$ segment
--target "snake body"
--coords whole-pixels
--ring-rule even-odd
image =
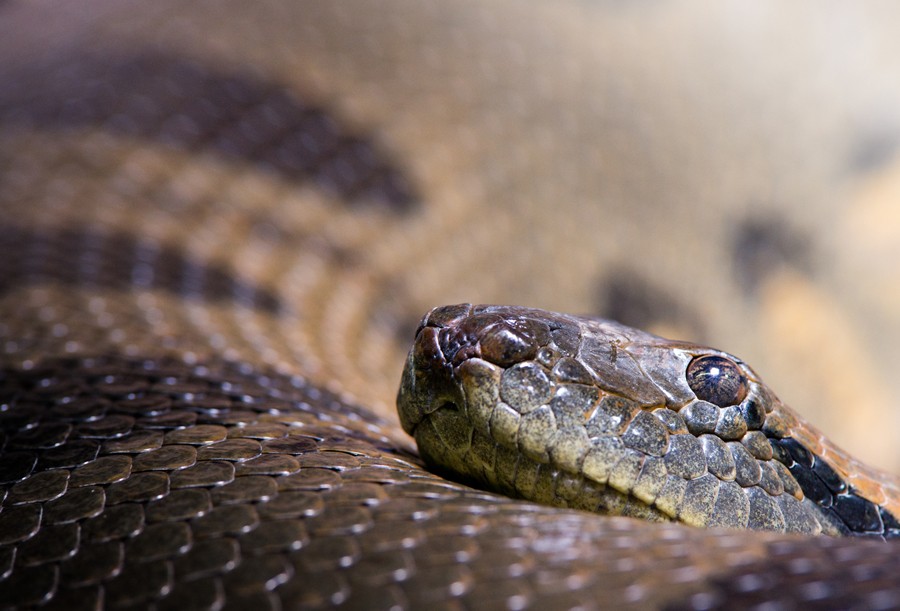
[[[772,369],[773,388],[854,414],[834,431],[891,462],[892,441],[871,429],[893,430],[897,413],[867,411],[884,402],[892,364],[887,352],[859,347],[896,344],[891,294],[876,261],[890,261],[890,225],[857,189],[892,175],[890,129],[900,95],[877,58],[897,56],[890,18],[867,8],[847,9],[871,46],[848,56],[815,11],[796,8],[781,21],[661,2],[634,9],[614,3],[418,2],[181,2],[6,0],[0,7],[0,608],[532,608],[898,607],[900,548],[880,538],[892,535],[890,483],[802,432],[803,447],[822,459],[882,520],[876,539],[698,528],[545,506],[469,487],[428,471],[399,422],[393,403],[416,320],[432,305],[470,300],[536,304],[560,311],[593,311],[739,349]],[[869,277],[841,300],[836,285]]]

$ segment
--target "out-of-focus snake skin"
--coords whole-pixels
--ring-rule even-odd
[[[0,10],[0,607],[344,608],[713,607],[747,606],[892,608],[900,605],[899,548],[883,542],[715,531],[608,518],[514,501],[449,482],[424,470],[392,406],[405,354],[420,315],[434,304],[467,301],[528,304],[563,311],[593,312],[657,331],[719,345],[746,357],[784,398],[861,457],[897,469],[891,377],[900,365],[896,233],[892,201],[900,173],[895,154],[900,123],[897,9],[886,3],[819,11],[816,5],[575,2],[179,2],[4,0]]]

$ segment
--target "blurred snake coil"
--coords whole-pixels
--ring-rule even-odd
[[[735,609],[900,609],[897,480],[860,462],[898,467],[891,385],[900,333],[892,197],[899,179],[900,106],[898,10],[889,4],[820,8],[814,3],[579,2],[384,2],[0,0],[0,609]],[[816,422],[852,454],[828,442],[805,421]],[[465,302],[530,304],[524,307],[434,305]],[[622,324],[555,313],[589,311]],[[759,370],[737,358],[698,344],[728,346]],[[633,328],[692,340],[672,343]],[[804,414],[795,416],[765,384]],[[459,426],[467,413],[488,417]]]

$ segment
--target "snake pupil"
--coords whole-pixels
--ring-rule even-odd
[[[726,407],[740,403],[746,397],[748,390],[747,379],[736,364],[729,359],[718,356],[701,356],[693,359],[688,366],[686,373],[688,385],[698,398],[721,407]]]

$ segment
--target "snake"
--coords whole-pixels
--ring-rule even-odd
[[[0,608],[317,609],[898,608],[896,479],[853,459],[806,422],[817,421],[856,456],[890,462],[896,413],[873,408],[890,402],[891,343],[890,232],[879,194],[891,184],[895,88],[883,63],[895,44],[889,7],[839,8],[872,45],[851,55],[810,5],[781,16],[673,3],[286,2],[28,2],[0,1],[0,585]],[[434,305],[466,302],[533,304],[525,307]],[[701,345],[735,346],[747,361]],[[823,408],[796,416],[785,403]],[[599,312],[604,320],[554,313]]]

